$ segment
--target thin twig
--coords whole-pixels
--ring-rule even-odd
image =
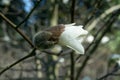
[[[84,29],[86,24],[87,26],[87,22],[88,24],[91,19],[92,21],[92,19],[95,14],[95,12],[98,8],[102,0],[97,0],[96,2],[95,0],[94,6],[95,4],[94,8],[95,6],[95,10],[92,12],[90,20],[89,19],[86,21],[85,22]],[[88,50],[91,46],[91,45],[95,43],[96,42],[94,42],[100,32],[103,30],[104,26],[102,27],[97,31],[96,32],[94,36],[94,40],[89,44],[85,50],[85,51],[89,51]],[[77,59],[78,61],[81,56],[80,54],[76,59],[76,63],[77,61]],[[84,54],[87,56],[90,56],[88,55]]]
[[[108,31],[111,26],[112,25],[115,20],[116,22],[117,17],[119,12],[118,13],[114,14],[116,13],[112,14],[112,15],[109,19],[105,24],[105,25],[102,25],[107,27],[105,29],[97,39],[95,39],[95,43],[92,48],[88,51],[86,52],[90,54],[89,55],[88,57],[87,55],[82,65],[78,70],[78,72],[75,80],[78,80],[80,75],[81,75],[81,73],[84,69],[87,63],[91,56],[92,54],[93,56],[93,54],[99,45],[102,38]],[[106,25],[107,23],[109,25]]]
[[[75,22],[74,21],[74,17],[75,5],[75,0],[72,0],[71,3],[71,23]]]
[[[37,0],[37,1],[34,7],[33,8],[25,18],[24,20],[19,23],[16,27],[17,28],[21,26],[24,22],[28,20],[28,19],[31,15],[33,12],[37,7],[41,1],[42,0]]]
[[[0,74],[1,76],[4,72],[8,70],[12,67],[24,60],[33,56],[35,56],[35,52],[36,48],[34,48],[30,53],[17,61],[7,67],[0,72]]]
[[[27,41],[31,46],[31,47],[35,47],[34,46],[32,42],[23,32],[23,31],[18,28],[16,28],[16,25],[10,20],[0,12],[0,17],[4,20],[9,24],[10,24],[10,26],[14,29]]]
[[[43,50],[40,52],[43,52],[47,54],[52,55],[61,56],[59,55],[63,52],[55,53],[51,51],[46,49],[47,50]]]
[[[74,52],[72,51],[70,55],[71,63],[71,69],[70,67],[71,72],[70,76],[70,80],[74,80],[74,66],[75,68],[74,59]],[[74,11],[75,7],[75,0],[72,0],[71,3],[71,23],[75,22],[74,21],[74,13],[75,9]]]
[[[112,71],[99,78],[96,80],[102,80],[106,78],[111,75],[115,75],[113,74],[118,71],[120,68],[120,67],[115,68],[113,71]]]
[[[97,10],[99,10],[99,7],[101,3],[103,0],[96,0],[94,4],[93,3],[94,7],[94,8],[92,12],[88,17],[88,18],[84,23],[84,29],[88,23],[93,19],[96,14]]]
[[[70,54],[71,65],[70,72],[71,70],[70,80],[74,80],[74,69],[75,65],[74,58],[74,53],[73,50]]]
[[[86,52],[85,53],[86,56],[90,56],[87,54],[86,55],[87,52],[90,48],[95,42],[95,40],[96,40],[99,33],[101,33],[101,32],[104,28],[106,26],[102,26],[98,31],[97,30],[94,36],[93,34],[94,38],[94,39],[85,49]],[[78,61],[81,56],[80,54],[76,59],[76,63],[77,61],[77,59]]]
[[[12,67],[24,60],[30,57],[35,56],[35,52],[36,48],[35,47],[32,43],[32,41],[26,36],[27,35],[23,33],[22,30],[21,31],[18,27],[22,25],[30,16],[35,9],[39,4],[41,0],[37,0],[37,4],[35,6],[31,11],[26,17],[20,24],[16,25],[10,20],[0,12],[0,17],[4,20],[9,24],[10,24],[10,26],[14,29],[27,41],[31,46],[32,47],[33,47],[32,53],[31,51],[30,54],[27,55],[15,62],[4,69],[0,72],[0,76],[1,75],[6,71],[10,69]]]

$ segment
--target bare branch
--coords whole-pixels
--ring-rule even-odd
[[[78,80],[80,75],[81,75],[81,73],[85,67],[92,54],[93,54],[99,45],[101,40],[103,37],[108,31],[112,24],[116,21],[119,14],[119,9],[117,12],[111,15],[109,19],[103,26],[105,26],[107,27],[103,30],[104,31],[100,33],[102,34],[98,37],[96,35],[96,39],[94,39],[95,41],[94,42],[96,43],[91,45],[92,48],[89,50],[89,48],[86,52],[86,54],[88,55],[89,52],[89,56],[87,56],[86,56],[86,57],[82,65],[78,70],[78,72],[75,80]],[[106,25],[106,24],[107,24],[108,25]]]
[[[36,4],[33,8],[25,18],[24,20],[19,23],[16,27],[17,28],[21,26],[26,20],[27,22],[27,20],[31,15],[33,12],[37,7],[41,1],[42,0],[37,0]]]
[[[30,53],[17,61],[7,67],[0,72],[0,74],[1,76],[4,72],[8,70],[12,67],[24,60],[33,56],[35,56],[35,52],[36,48],[34,48]]]
[[[113,75],[114,77],[114,73],[118,71],[120,68],[120,67],[115,68],[113,71],[112,71],[99,78],[96,80],[102,80],[109,76]],[[120,75],[120,74],[119,73],[119,75]]]
[[[74,80],[74,66],[75,68],[74,59],[74,52],[72,51],[70,55],[71,65],[71,69],[70,67],[71,71],[70,69],[71,73],[70,76],[70,80]],[[74,11],[75,7],[75,0],[72,0],[71,3],[71,23],[75,22],[74,21],[74,13],[75,9]]]
[[[34,47],[34,45],[33,45],[31,40],[23,33],[23,31],[18,28],[16,28],[16,25],[10,20],[0,12],[0,17],[4,20],[9,24],[10,24],[12,28],[16,30],[27,42],[32,46],[30,47]]]

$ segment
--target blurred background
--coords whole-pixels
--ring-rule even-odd
[[[0,76],[0,80],[70,80],[71,75],[70,74],[70,66],[74,65],[74,79],[72,80],[94,80],[98,79],[102,76],[109,73],[109,72],[113,71],[113,74],[109,75],[103,79],[106,80],[120,80],[120,72],[118,68],[116,71],[116,68],[120,67],[120,12],[120,0],[75,0],[74,21],[77,25],[83,25],[84,27],[89,33],[86,38],[81,42],[84,46],[86,51],[85,55],[80,55],[76,54],[68,48],[57,45],[54,49],[50,50],[57,54],[60,53],[62,54],[58,56],[44,53],[38,54],[41,52],[38,50],[35,52],[38,53],[35,57],[29,58],[21,62],[10,69],[4,73]],[[57,25],[58,24],[70,24],[71,22],[71,10],[72,0],[41,0],[38,6],[37,7],[30,16],[20,27],[20,28],[30,39],[31,40],[35,33],[46,28]],[[32,49],[30,45],[12,28],[11,28],[9,24],[0,17],[0,71],[7,67],[9,65],[23,57],[28,54],[31,50]],[[25,19],[25,18],[30,12],[36,4],[37,0],[0,0],[0,11],[3,14],[15,24],[17,25],[22,21]],[[74,54],[74,64],[72,64],[71,65],[71,60],[70,53]]]

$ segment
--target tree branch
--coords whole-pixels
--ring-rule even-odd
[[[37,0],[37,1],[34,7],[33,8],[25,18],[24,20],[19,23],[16,27],[17,28],[21,26],[26,20],[27,22],[27,20],[31,15],[33,12],[37,7],[41,1],[42,0]]]
[[[97,35],[95,41],[94,40],[95,44],[91,44],[93,45],[91,49],[89,50],[87,50],[86,54],[90,53],[89,54],[89,56],[86,56],[86,57],[82,65],[78,70],[78,72],[75,80],[78,80],[80,75],[81,75],[81,73],[84,69],[88,61],[95,51],[99,45],[101,40],[103,37],[108,31],[113,23],[116,21],[119,14],[119,9],[118,11],[111,15],[109,19],[103,26],[106,26],[106,27],[99,37],[97,39]],[[107,24],[108,25],[106,25],[106,24]]]
[[[35,56],[35,52],[36,48],[34,48],[30,53],[17,61],[7,67],[0,72],[0,76],[6,71],[10,69],[12,67],[24,60],[33,56]]]
[[[113,71],[112,71],[99,78],[96,80],[102,80],[111,75],[115,75],[113,74],[118,71],[120,68],[120,67],[115,68]]]
[[[9,24],[10,24],[10,26],[14,29],[27,41],[31,46],[32,47],[34,47],[34,45],[33,45],[31,40],[23,33],[23,31],[18,28],[16,28],[16,25],[10,20],[0,12],[0,17],[4,20]]]
[[[75,68],[74,59],[74,52],[72,51],[70,55],[71,64],[70,69],[71,73],[70,74],[70,80],[74,80],[74,66]],[[71,3],[71,23],[75,22],[74,21],[74,13],[75,9],[74,11],[75,7],[75,0],[72,0]]]

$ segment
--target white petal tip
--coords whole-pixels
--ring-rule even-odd
[[[84,50],[79,50],[81,51],[75,51],[77,55],[78,54],[84,54]]]
[[[67,27],[75,25],[77,23],[73,23],[69,24],[65,24],[65,27]]]
[[[72,23],[69,25],[75,25],[77,23]]]

